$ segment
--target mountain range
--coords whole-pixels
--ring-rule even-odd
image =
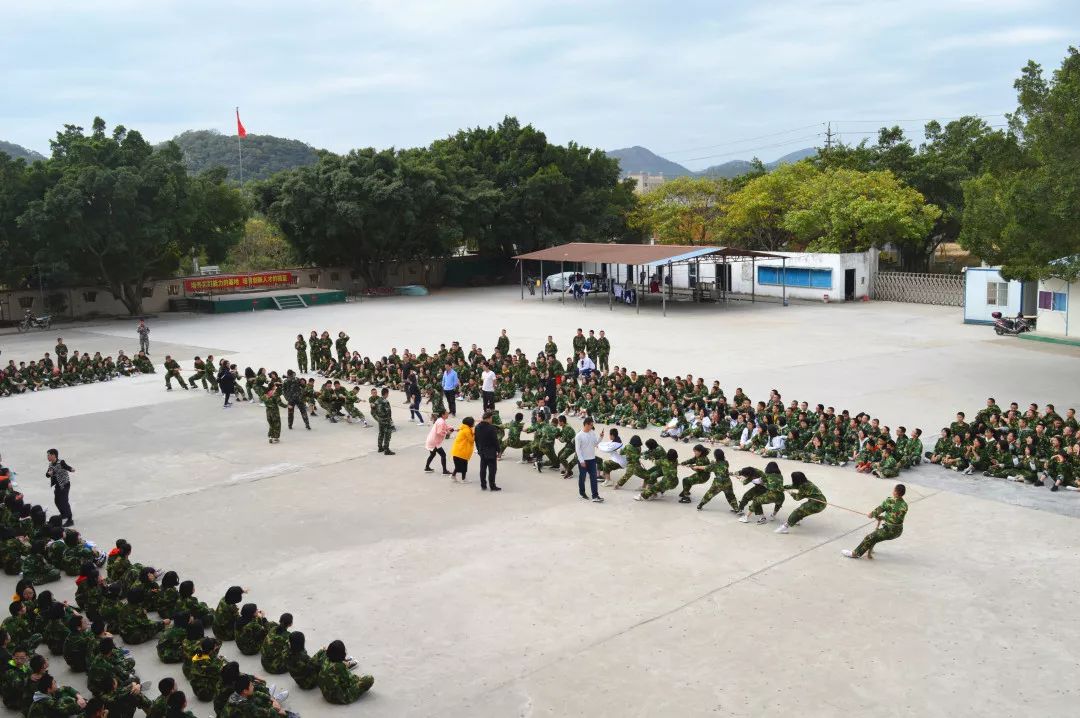
[[[748,160],[733,160],[708,167],[700,171],[692,171],[677,163],[660,156],[641,146],[631,147],[607,151],[606,154],[619,160],[623,176],[632,173],[645,172],[651,174],[663,174],[668,177],[684,176],[732,178],[749,172],[753,165]],[[791,163],[816,155],[818,151],[816,148],[804,148],[787,154],[765,165],[766,170],[771,170],[782,164]]]
[[[0,152],[7,154],[13,159],[23,159],[31,163],[35,161],[45,159],[44,156],[37,152],[7,141],[0,140]]]

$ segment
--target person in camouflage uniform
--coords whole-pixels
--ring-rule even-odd
[[[347,656],[343,641],[335,640],[328,645],[325,653],[326,661],[319,672],[318,685],[325,700],[329,703],[337,705],[352,704],[371,688],[375,679],[369,675],[357,676],[350,672],[350,666],[346,663]]]
[[[318,370],[319,364],[318,360],[321,344],[316,330],[311,330],[308,340],[310,359],[310,371],[314,372]]]
[[[308,366],[307,345],[302,334],[298,334],[294,347],[297,357],[298,370],[300,374],[306,374],[308,371]]]
[[[885,499],[881,505],[869,513],[867,517],[879,520],[879,526],[864,538],[854,551],[843,549],[842,554],[850,558],[860,558],[864,553],[869,558],[873,558],[873,549],[877,543],[896,539],[902,534],[904,521],[908,510],[908,505],[904,499],[906,488],[904,484],[897,484],[890,497]]]
[[[639,435],[633,435],[628,442],[623,448],[622,452],[627,461],[627,465],[624,473],[614,487],[616,490],[620,488],[631,478],[635,476],[645,481],[647,474],[641,464],[642,452],[642,443]]]
[[[691,491],[693,486],[706,482],[709,478],[711,469],[706,448],[700,444],[696,444],[692,450],[692,456],[680,464],[689,467],[694,471],[692,475],[682,479],[682,490],[679,496],[679,503],[691,503]]]
[[[893,454],[893,449],[887,445],[883,452],[881,461],[872,464],[872,474],[877,477],[882,478],[895,478],[899,476],[900,468],[899,463]],[[989,458],[985,467],[989,469]]]
[[[208,390],[208,385],[206,376],[207,370],[207,366],[200,357],[196,355],[193,361],[193,366],[194,372],[187,380],[191,387],[196,387],[199,380],[201,380],[204,391]]]
[[[597,366],[600,371],[605,372],[609,371],[610,341],[605,337],[605,332],[601,329],[597,343]]]
[[[753,497],[746,513],[740,518],[740,522],[749,523],[751,513],[758,516],[757,524],[763,524],[776,517],[784,502],[784,487],[783,478],[778,466],[775,462],[769,462],[763,475],[755,475],[754,481],[763,481],[765,490]],[[763,509],[764,504],[772,504],[774,508],[771,517],[765,517]]]
[[[560,468],[559,462],[554,447],[554,443],[558,433],[558,429],[548,422],[543,413],[537,413],[532,424],[525,431],[533,434],[533,440],[529,446],[529,453],[535,460],[535,465],[538,472],[542,471],[544,458],[548,459],[550,468]]]
[[[792,484],[784,487],[785,490],[790,491],[793,498],[797,501],[804,501],[790,513],[787,520],[774,532],[784,534],[789,533],[789,528],[796,525],[806,517],[823,511],[827,505],[826,499],[818,487],[808,480],[803,472],[796,471],[791,474]]]
[[[373,405],[372,413],[378,425],[378,451],[386,455],[395,455],[390,449],[390,439],[394,429],[392,421],[392,411],[391,406],[387,398],[389,394],[389,388],[383,388],[380,396]]]
[[[569,478],[572,474],[573,469],[576,465],[577,461],[573,460],[575,452],[575,443],[576,433],[572,426],[569,424],[565,415],[561,415],[556,419],[557,429],[557,434],[556,439],[563,442],[563,445],[558,452],[556,456],[558,462],[563,471],[564,478]]]
[[[171,624],[171,620],[157,621],[150,620],[142,604],[146,595],[141,588],[136,587],[128,591],[127,602],[121,605],[119,621],[119,632],[125,643],[134,645],[146,642],[160,633],[163,629]]]
[[[187,390],[188,386],[180,372],[180,365],[173,359],[168,354],[165,358],[164,366],[166,371],[165,380],[166,387],[168,391],[172,391],[171,380],[176,379],[182,388]]]
[[[339,363],[345,364],[349,356],[349,353],[347,345],[350,338],[344,331],[339,331],[338,336],[334,343]]]
[[[213,638],[207,637],[201,640],[199,650],[192,655],[190,662],[189,677],[193,692],[199,700],[206,702],[212,700],[220,689],[221,681],[221,672],[226,662],[224,658],[218,655],[218,645]]]
[[[502,329],[499,337],[496,343],[496,350],[505,357],[509,357],[510,348],[510,344],[506,329]]]
[[[521,438],[521,434],[524,429],[523,414],[519,412],[515,414],[514,420],[507,424],[507,432],[506,437],[500,443],[500,449],[499,458],[501,458],[506,449],[510,448],[521,449],[527,449],[528,443]],[[523,451],[522,457],[519,463],[523,464],[528,462],[528,453]]]
[[[651,499],[658,494],[662,494],[668,490],[676,488],[679,484],[678,475],[678,452],[674,449],[669,449],[663,456],[656,459],[656,466],[660,471],[658,478],[651,476],[646,481],[646,486],[639,495],[633,498],[637,501],[643,501]]]
[[[179,612],[172,617],[172,623],[161,632],[156,645],[156,651],[159,658],[163,663],[170,664],[182,663],[183,657],[182,644],[187,635],[188,624],[190,620],[189,614],[185,612]]]
[[[38,539],[31,542],[30,551],[23,559],[22,568],[22,574],[24,579],[38,585],[58,581],[61,577],[61,571],[48,562],[45,557],[46,545],[44,539]]]
[[[580,356],[586,349],[586,339],[581,328],[578,328],[576,333],[572,339],[573,356],[577,357]]]
[[[282,396],[287,405],[287,424],[289,429],[293,428],[295,410],[299,408],[300,415],[306,429],[311,429],[304,397],[304,388],[306,383],[299,379],[294,371],[290,369],[286,373],[286,377],[282,384]],[[303,352],[298,352],[298,359],[303,356]]]
[[[281,431],[281,417],[280,408],[286,408],[289,406],[284,403],[277,392],[279,384],[271,384],[262,397],[262,402],[266,409],[266,416],[268,424],[268,435],[270,444],[279,443]]]
[[[87,704],[84,698],[73,688],[67,686],[59,687],[53,677],[45,672],[36,682],[30,704],[27,708],[25,715],[29,718],[53,718],[59,716],[66,716],[81,715],[81,709]]]
[[[698,511],[702,510],[708,502],[712,501],[717,494],[723,491],[733,514],[739,514],[739,503],[735,498],[735,492],[731,484],[731,477],[728,471],[728,463],[724,455],[724,449],[713,449],[713,461],[708,468],[713,474],[713,482],[698,504]]]
[[[595,366],[598,356],[598,340],[596,339],[594,330],[590,329],[589,334],[585,342],[585,353]]]

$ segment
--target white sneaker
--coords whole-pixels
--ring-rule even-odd
[[[969,465],[963,472],[966,475],[971,475],[973,472],[973,467]]]
[[[638,501],[645,501],[644,497],[640,494],[639,494],[635,496],[633,500]]]
[[[777,518],[778,512],[774,511],[769,517],[768,521],[773,521]]]
[[[773,533],[785,534],[789,534],[789,526],[785,523],[779,526]]]
[[[742,523],[749,523],[749,514],[742,514],[738,520]]]
[[[849,558],[859,558],[854,555],[854,554],[852,550],[846,549],[841,550],[842,555],[843,555]]]
[[[1063,486],[1064,489],[1070,491],[1080,491],[1080,488],[1079,488],[1075,486]]]
[[[763,515],[755,522],[759,525],[762,525],[768,523],[770,519],[769,519]]]

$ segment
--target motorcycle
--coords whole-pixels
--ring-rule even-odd
[[[1014,336],[1026,332],[1034,330],[1034,322],[1030,322],[1019,313],[1015,318],[1003,317],[1002,312],[993,312],[991,316],[994,318],[994,329],[997,335],[1001,336],[1006,335]]]
[[[36,317],[28,316],[23,318],[17,325],[19,332],[26,332],[33,328],[48,329],[51,327],[51,316],[47,315],[40,317]]]

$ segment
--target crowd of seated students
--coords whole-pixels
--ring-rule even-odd
[[[36,360],[24,361],[9,360],[0,370],[0,398],[24,393],[111,380],[118,377],[155,372],[153,362],[141,351],[133,357],[127,356],[121,348],[115,360],[111,355],[102,357],[99,351],[92,355],[73,350],[69,355],[60,337],[56,346],[55,358],[48,352]]]

